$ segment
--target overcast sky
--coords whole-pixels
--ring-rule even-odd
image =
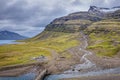
[[[7,30],[16,32],[26,36],[33,36],[43,31],[44,27],[48,24],[54,19],[58,17],[64,16],[70,13],[80,11],[86,11],[88,10],[90,5],[100,6],[103,7],[107,7],[120,6],[120,0],[0,0],[0,30]]]

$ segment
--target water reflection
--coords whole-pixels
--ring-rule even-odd
[[[35,74],[33,73],[27,73],[29,74],[25,74],[17,77],[0,77],[0,80],[34,80],[35,78]]]

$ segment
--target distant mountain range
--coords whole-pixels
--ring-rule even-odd
[[[20,40],[28,38],[17,33],[8,31],[0,31],[0,40]]]

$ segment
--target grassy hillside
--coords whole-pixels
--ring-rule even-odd
[[[51,52],[48,50],[50,49],[54,50],[59,53],[60,53],[67,49],[71,47],[77,46],[79,42],[77,39],[77,38],[79,35],[79,33],[71,33],[55,32],[46,32],[48,31],[42,33],[40,36],[43,37],[43,38],[39,39],[37,37],[40,37],[38,36],[36,37],[32,39],[28,42],[21,44],[10,45],[6,45],[0,46],[0,66],[4,66],[16,64],[20,64],[32,62],[34,61],[30,59],[34,58],[32,57],[37,57],[43,55],[49,58],[53,57],[51,56]],[[47,35],[50,35],[48,38]],[[44,37],[46,37],[45,39]]]
[[[120,36],[119,38],[120,34],[120,24],[119,20],[104,20],[102,21],[101,21],[94,23],[85,30],[85,33],[89,35],[89,46],[88,48],[94,51],[97,55],[102,56],[107,56],[112,57],[116,55],[118,55],[120,58]]]
[[[44,31],[40,34],[30,39],[24,40],[26,43],[21,44],[7,45],[0,46],[0,66],[3,66],[16,64],[20,64],[32,62],[35,60],[30,60],[34,57],[38,57],[42,55],[46,56],[47,58],[51,59],[51,51],[49,50],[53,50],[59,54],[72,47],[74,47],[80,44],[79,39],[81,30],[84,30],[85,34],[87,34],[89,37],[89,44],[88,49],[92,50],[94,52],[99,56],[107,56],[112,57],[116,55],[119,57],[120,57],[120,22],[119,22],[120,20],[116,20],[119,18],[119,12],[114,13],[110,14],[105,14],[103,15],[111,16],[105,18],[102,16],[103,14],[96,13],[96,11],[92,10],[90,10],[86,12],[79,12],[70,14],[67,16],[62,17],[54,20],[49,24],[46,27]],[[113,14],[117,15],[117,18],[113,19],[111,18],[115,18],[111,15]],[[68,53],[67,55],[65,54],[64,56],[68,56]],[[108,20],[103,20],[103,19],[107,19]],[[92,15],[91,13],[92,11]]]

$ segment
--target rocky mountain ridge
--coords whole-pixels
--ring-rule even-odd
[[[85,12],[78,12],[72,13],[68,15],[63,17],[57,18],[51,22],[51,23],[47,25],[45,31],[51,31],[66,32],[75,32],[80,31],[80,30],[85,28],[91,24],[95,22],[107,19],[119,19],[120,17],[120,7],[106,8],[102,8],[94,6],[90,6],[89,10]]]
[[[111,26],[113,25],[114,27],[114,24],[117,24],[115,23],[114,22],[118,21],[116,22],[118,23],[120,20],[120,11],[119,7],[120,9],[119,5],[118,7],[112,7],[115,9],[117,8],[117,10],[112,12],[106,12],[100,11],[102,10],[100,9],[105,10],[110,8],[102,8],[94,6],[90,6],[89,10],[87,11],[81,12],[77,12],[69,14],[66,16],[65,16],[58,18],[54,19],[50,24],[48,24],[43,32],[32,38],[32,40],[37,40],[45,38],[47,38],[51,32],[60,32],[71,33],[80,32],[80,31],[85,29],[90,26],[94,23],[101,21],[106,22],[106,24],[111,24]],[[101,23],[97,25],[103,25],[103,27],[105,23]],[[108,22],[108,23],[104,20],[111,20],[109,21]],[[47,30],[47,35],[46,33]],[[112,21],[113,23],[111,23]]]

